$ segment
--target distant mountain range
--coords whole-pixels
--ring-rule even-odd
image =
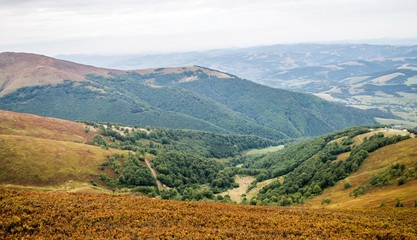
[[[106,67],[126,68],[169,67],[188,65],[197,65],[215,69],[233,74],[268,86],[301,92],[312,93],[327,100],[341,102],[360,108],[378,108],[391,111],[397,116],[409,121],[400,123],[407,127],[417,127],[417,64],[417,46],[370,45],[366,44],[296,44],[294,45],[280,45],[233,49],[224,49],[200,52],[177,53],[145,56],[137,55],[109,56],[77,55],[60,55],[59,58]],[[382,123],[399,123],[393,120]]]
[[[378,111],[365,111],[325,101],[315,96],[267,87],[229,74],[201,67],[162,68],[130,71],[97,68],[33,54],[17,53],[1,53],[0,58],[1,79],[0,104],[1,109],[73,120],[88,120],[108,122],[116,122],[130,125],[159,126],[172,128],[195,129],[222,133],[251,134],[275,140],[298,137],[319,135],[349,126],[375,124],[374,117],[391,117],[391,115]]]

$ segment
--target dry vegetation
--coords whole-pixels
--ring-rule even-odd
[[[18,191],[0,189],[0,238],[5,239],[25,238],[46,239],[107,239],[111,238],[124,239],[359,239],[417,239],[417,210],[408,208],[379,208],[356,210],[341,210],[303,209],[247,206],[217,203],[197,203],[157,200],[147,198],[105,194],[65,193],[52,192]]]
[[[278,146],[273,146],[261,149],[253,149],[246,152],[242,155],[249,155],[264,154],[278,151],[284,149],[284,145],[280,145]]]
[[[98,175],[100,171],[96,168],[107,159],[107,155],[111,155],[115,150],[105,150],[101,148],[77,143],[36,138],[20,136],[4,135],[0,135],[0,182],[5,183],[25,185],[53,185],[62,184],[70,180],[85,182],[95,179],[94,175]]]
[[[242,176],[236,175],[235,178],[235,182],[240,186],[237,188],[231,189],[219,195],[221,195],[224,197],[225,195],[229,195],[231,199],[232,200],[238,203],[241,203],[243,198],[242,195],[245,194],[246,194],[247,190],[252,182],[256,179],[255,178],[251,176]]]
[[[99,174],[97,167],[102,163],[107,160],[107,155],[111,155],[116,152],[121,153],[122,151],[113,149],[107,150],[94,146],[83,144],[89,141],[97,132],[93,130],[85,131],[85,125],[78,123],[52,118],[46,118],[33,115],[16,113],[4,111],[0,111],[0,182],[5,185],[11,184],[15,187],[23,185],[35,187],[43,186],[46,189],[67,189],[59,186],[67,184],[70,180],[77,184],[88,183],[92,180],[98,181],[95,175]],[[74,186],[69,189],[78,188],[78,186]]]
[[[0,64],[1,68],[0,75],[0,97],[19,88],[27,86],[33,86],[50,84],[55,85],[62,82],[67,79],[70,79],[74,81],[86,81],[85,74],[94,74],[106,76],[108,72],[123,72],[118,70],[113,70],[84,65],[56,59],[34,54],[4,52],[6,53],[0,53]]]
[[[246,195],[246,198],[250,200],[252,198],[257,195],[262,188],[273,182],[279,178],[272,178],[274,179],[270,179],[260,182],[257,183],[255,188],[251,189]],[[280,181],[282,182],[283,177],[279,177]]]
[[[18,113],[0,110],[0,135],[14,135],[27,136],[54,140],[87,143],[95,134],[99,134],[97,130],[91,129],[86,133],[84,124],[59,119],[53,118],[49,118],[28,114]]]

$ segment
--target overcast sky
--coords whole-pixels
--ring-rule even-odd
[[[183,51],[287,43],[314,42],[352,40],[363,40],[379,38],[417,38],[417,0],[174,0],[64,0],[0,0],[0,52],[9,51],[30,52],[48,55],[81,53],[92,54],[115,54]]]

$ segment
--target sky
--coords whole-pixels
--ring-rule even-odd
[[[12,51],[37,53],[51,56],[59,54],[101,54],[160,53],[242,47],[265,45],[313,42],[368,41],[372,39],[388,39],[417,38],[417,0],[174,0],[53,0],[0,0],[0,52]]]

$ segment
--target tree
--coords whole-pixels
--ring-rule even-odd
[[[98,135],[94,135],[92,139],[91,140],[91,144],[98,146],[107,146],[107,143],[102,136]]]
[[[321,188],[317,183],[313,188],[313,193],[318,195],[319,194],[323,191],[322,190]]]
[[[172,189],[162,191],[161,194],[162,199],[171,199],[175,198],[178,194],[178,191],[174,188],[170,188]]]

